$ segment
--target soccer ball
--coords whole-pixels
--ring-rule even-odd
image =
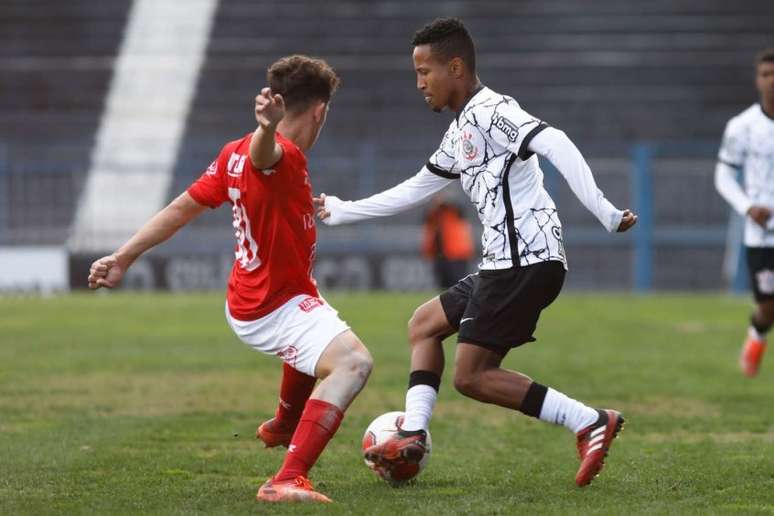
[[[426,440],[426,453],[418,464],[402,464],[388,470],[366,459],[365,464],[378,476],[394,487],[400,487],[418,475],[426,467],[431,451],[431,437],[429,431]],[[380,415],[369,424],[363,437],[362,446],[363,451],[372,446],[384,442],[396,434],[404,418],[404,412],[395,411]]]

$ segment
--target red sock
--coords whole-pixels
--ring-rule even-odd
[[[334,405],[318,399],[310,399],[307,403],[297,428],[293,436],[282,466],[273,479],[278,480],[288,480],[300,476],[307,476],[308,471],[315,463],[325,447],[337,430],[344,415],[342,411]]]
[[[304,409],[306,403],[314,388],[316,382],[316,378],[305,374],[297,370],[283,362],[283,373],[280,391],[280,398],[275,417],[278,423],[288,428],[294,428],[297,424]]]

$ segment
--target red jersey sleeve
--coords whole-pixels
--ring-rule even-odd
[[[218,156],[209,166],[199,178],[188,188],[187,192],[196,202],[214,209],[221,205],[224,202],[228,200],[225,160],[225,146]]]

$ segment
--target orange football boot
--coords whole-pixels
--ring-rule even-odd
[[[766,349],[766,341],[756,339],[750,336],[749,335],[744,344],[740,357],[740,367],[743,373],[744,374],[749,377],[753,377],[757,375],[764,354]]]
[[[257,501],[273,502],[271,503],[282,502],[290,503],[297,502],[330,503],[333,501],[323,494],[315,491],[309,479],[303,476],[299,476],[295,478],[276,482],[273,478],[266,481],[260,488],[256,496]]]
[[[620,413],[614,410],[598,410],[600,415],[598,421],[577,433],[577,448],[581,464],[576,475],[576,484],[580,487],[588,485],[599,473],[603,467],[605,458],[613,441],[624,426],[624,419]]]

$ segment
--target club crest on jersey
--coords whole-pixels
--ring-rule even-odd
[[[307,313],[318,307],[323,305],[323,301],[318,298],[313,297],[309,297],[300,302],[298,306],[301,310]]]
[[[478,154],[478,150],[476,146],[472,143],[472,134],[468,132],[463,132],[462,145],[463,152],[466,159],[470,161],[474,160]]]
[[[501,115],[494,113],[492,119],[492,125],[501,131],[505,134],[509,141],[513,142],[517,141],[519,132],[518,128],[513,123],[506,119]]]
[[[240,177],[243,172],[245,163],[247,156],[236,153],[232,153],[229,159],[227,167],[228,175],[234,177]]]
[[[217,161],[213,161],[208,167],[205,172],[207,175],[214,176],[217,174]]]

